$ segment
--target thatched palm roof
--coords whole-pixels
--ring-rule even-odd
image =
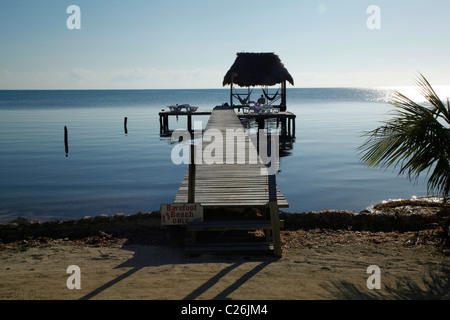
[[[272,86],[287,81],[293,85],[294,81],[292,77],[284,66],[278,56],[273,53],[248,53],[237,53],[237,57],[234,63],[226,74],[223,81],[223,86],[231,84],[232,78],[232,73],[234,73],[233,79],[233,83],[242,87],[259,86],[257,85],[266,86]]]

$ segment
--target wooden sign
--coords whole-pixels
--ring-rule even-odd
[[[161,225],[186,225],[190,221],[203,221],[203,207],[198,203],[176,203],[172,204],[161,204]]]

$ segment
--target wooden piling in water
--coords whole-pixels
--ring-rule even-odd
[[[128,133],[127,126],[127,117],[125,117],[124,120],[124,131],[126,135]]]
[[[64,126],[64,138],[65,148],[66,158],[68,155],[69,150],[68,145],[68,131],[67,126]]]
[[[295,119],[292,119],[292,137],[295,137]]]
[[[288,124],[287,135],[290,136],[291,136],[291,127],[292,119],[287,119]]]
[[[168,115],[164,115],[163,118],[163,133],[167,134],[169,131],[169,119]]]

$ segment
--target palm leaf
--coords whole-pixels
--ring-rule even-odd
[[[448,100],[445,106],[424,76],[420,75],[417,83],[420,93],[427,99],[428,105],[420,105],[397,91],[389,103],[396,108],[393,118],[384,122],[382,126],[364,134],[368,138],[358,149],[362,155],[361,159],[364,164],[373,167],[382,167],[386,169],[392,166],[399,167],[398,175],[406,175],[409,179],[418,178],[424,171],[429,178],[427,184],[428,194],[438,193],[443,195],[444,199],[448,197],[450,182],[450,128],[450,109]]]

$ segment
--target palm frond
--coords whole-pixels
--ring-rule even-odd
[[[442,118],[450,125],[450,108],[448,102],[448,97],[447,100],[447,107],[443,102],[438,96],[430,84],[424,76],[421,73],[418,80],[417,79],[417,84],[420,92],[435,109],[434,112],[442,114]]]
[[[422,106],[397,91],[389,103],[396,108],[395,117],[384,122],[382,126],[364,134],[368,138],[358,149],[362,155],[361,161],[368,166],[388,168],[392,166],[399,167],[399,175],[405,175],[410,179],[417,178],[424,171],[429,177],[427,185],[428,193],[441,193],[445,199],[448,195],[450,183],[450,129],[443,124],[450,124],[450,113],[449,104],[447,100],[447,106],[440,100],[436,93],[422,74],[417,82],[420,93],[428,100],[429,106]]]

